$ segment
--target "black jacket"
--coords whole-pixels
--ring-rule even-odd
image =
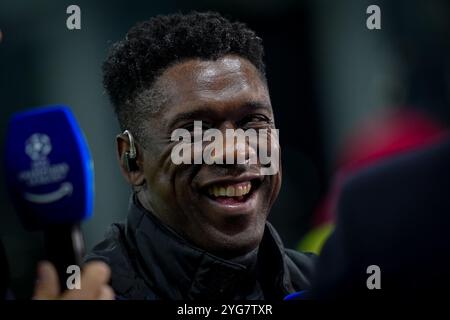
[[[292,250],[284,249],[280,238],[272,226],[267,222],[263,239],[258,249],[254,269],[238,263],[224,260],[192,245],[162,223],[152,214],[142,207],[134,195],[130,202],[127,224],[113,224],[109,229],[104,240],[95,247],[91,253],[86,256],[85,261],[101,260],[109,264],[112,270],[111,284],[118,299],[169,299],[173,300],[214,299],[258,299],[281,300],[288,294],[308,289],[313,266],[313,257]]]

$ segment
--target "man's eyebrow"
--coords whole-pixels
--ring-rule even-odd
[[[246,110],[257,109],[266,109],[271,110],[271,105],[264,102],[256,101],[248,101],[250,102],[246,102],[242,107],[248,109]]]
[[[173,127],[174,126],[178,123],[185,121],[201,120],[202,119],[206,116],[210,116],[214,113],[209,109],[203,108],[199,108],[197,109],[192,111],[181,113],[177,115],[170,121],[169,126],[169,127]]]

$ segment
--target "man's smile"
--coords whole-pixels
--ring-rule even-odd
[[[229,197],[234,198],[239,201],[243,199],[245,195],[247,195],[251,190],[252,185],[250,181],[244,181],[246,182],[241,182],[234,184],[225,185],[215,184],[212,186],[208,187],[207,193],[214,199],[226,198]]]
[[[237,177],[225,177],[212,179],[205,183],[198,189],[200,194],[199,202],[203,208],[215,215],[245,215],[254,213],[260,200],[258,191],[264,178],[264,176],[250,174],[244,174]]]

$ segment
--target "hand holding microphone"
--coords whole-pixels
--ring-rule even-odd
[[[114,293],[110,286],[107,285],[110,275],[110,270],[108,266],[102,262],[93,262],[87,263],[84,267],[83,273],[81,277],[81,286],[80,290],[67,290],[61,293],[58,277],[56,270],[52,264],[48,262],[41,262],[38,267],[38,276],[33,297],[34,300],[110,300],[114,299]]]
[[[86,141],[73,115],[67,106],[53,106],[40,108],[18,113],[10,120],[7,134],[5,168],[7,182],[14,205],[25,228],[29,230],[40,230],[44,231],[47,258],[56,268],[59,277],[61,289],[66,287],[67,270],[69,266],[81,266],[84,253],[84,243],[80,227],[80,223],[92,215],[94,190],[93,181],[93,165]],[[40,270],[51,277],[52,271],[48,265]]]

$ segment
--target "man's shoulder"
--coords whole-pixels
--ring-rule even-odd
[[[117,299],[156,299],[153,293],[149,291],[142,278],[137,275],[133,261],[132,250],[127,244],[125,234],[125,223],[115,223],[108,228],[104,239],[93,248],[84,258],[85,263],[96,260],[100,260],[108,264],[111,269],[111,285],[115,291]]]
[[[100,242],[85,256],[84,261],[87,262],[94,260],[101,260],[109,264],[118,260],[124,260],[124,262],[128,261],[128,255],[125,249],[124,236],[123,237],[124,229],[124,223],[115,223],[110,226],[107,230],[105,234],[104,239]]]
[[[124,224],[120,223],[115,223],[107,229],[104,239],[100,242],[85,256],[84,261],[86,263],[95,260],[100,260],[108,264],[112,270],[112,282],[118,277],[123,278],[121,277],[129,278],[133,273],[133,268],[131,264],[130,258],[126,248],[124,233]]]
[[[290,249],[285,249],[286,258],[286,262],[290,275],[293,284],[296,290],[302,290],[310,287],[311,280],[313,276],[315,266],[317,257],[314,253],[305,253]]]
[[[313,274],[315,266],[316,255],[312,253],[307,253],[285,248],[281,238],[273,226],[267,221],[266,226],[267,228],[263,242],[268,242],[264,239],[272,239],[280,251],[284,253],[283,258],[285,267],[288,270],[283,270],[288,273],[290,278],[290,281],[296,291],[304,290],[309,288]]]
[[[315,253],[309,252],[303,252],[292,249],[285,249],[285,252],[288,257],[297,265],[306,269],[311,270],[313,269],[317,256]]]

